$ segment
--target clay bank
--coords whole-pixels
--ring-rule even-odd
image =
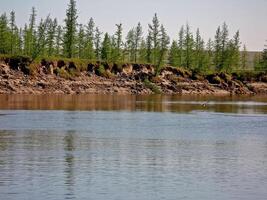
[[[125,94],[147,94],[160,93],[164,94],[199,95],[240,95],[267,94],[267,77],[266,73],[250,73],[248,72],[227,74],[222,72],[203,75],[199,73],[169,66],[162,67],[156,74],[155,66],[148,64],[133,64],[129,63],[119,64],[111,64],[104,62],[89,62],[80,60],[44,59],[32,62],[28,57],[2,57],[0,61],[0,94],[88,94],[92,93],[97,94],[110,94],[114,93]]]

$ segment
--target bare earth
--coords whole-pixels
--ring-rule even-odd
[[[17,70],[11,70],[8,65],[0,64],[0,94],[91,94],[111,94],[115,93],[120,94],[151,94],[155,92],[153,88],[149,87],[141,80],[136,79],[136,73],[115,75],[111,78],[106,78],[85,72],[81,72],[79,76],[67,79],[54,75],[42,73],[39,73],[35,75],[26,75],[22,72]],[[154,86],[163,94],[200,95],[239,95],[262,94],[267,94],[267,83],[261,82],[257,82],[223,81],[216,84],[212,84],[207,80],[193,80],[189,78],[179,77],[174,80],[170,78],[171,72],[165,72],[163,71],[156,81],[152,81]]]

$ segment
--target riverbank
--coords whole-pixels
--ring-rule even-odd
[[[234,74],[217,73],[204,76],[199,74],[193,73],[182,69],[170,67],[166,67],[161,70],[158,76],[153,76],[154,70],[153,66],[148,65],[128,64],[122,65],[119,70],[118,66],[104,66],[101,70],[102,64],[88,64],[85,70],[78,70],[74,63],[63,63],[59,70],[60,61],[55,64],[42,61],[42,64],[35,66],[35,71],[25,70],[22,66],[12,67],[9,62],[0,62],[0,94],[115,94],[150,94],[157,93],[166,94],[197,95],[242,95],[267,94],[267,78],[266,74],[262,74],[255,78],[248,78]],[[69,70],[70,66],[77,71]]]

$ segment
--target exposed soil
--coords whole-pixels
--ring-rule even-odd
[[[77,70],[74,63],[67,63],[57,62],[57,66],[43,61],[37,68],[38,70],[34,73],[30,73],[29,69],[21,67],[18,63],[1,62],[0,64],[0,94],[8,93],[17,94],[79,94],[84,93],[111,94],[115,93],[124,94],[150,94],[154,93],[187,95],[191,94],[198,95],[234,95],[267,94],[267,90],[266,75],[264,74],[256,80],[241,80],[233,75],[228,75],[223,73],[213,74],[207,76],[203,76],[184,70],[178,68],[168,67],[163,68],[158,76],[154,76],[154,67],[149,65],[127,64],[118,67],[117,65],[109,66],[104,66],[104,72],[99,70],[99,64],[88,64],[87,70],[77,73],[74,75],[62,76],[62,71],[69,75],[70,68]],[[56,70],[60,67],[61,73]]]

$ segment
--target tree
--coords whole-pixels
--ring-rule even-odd
[[[260,63],[262,70],[267,71],[267,45],[265,45],[265,47],[262,53],[262,54],[261,58]]]
[[[237,31],[234,36],[233,39],[233,45],[234,43],[232,54],[233,59],[232,60],[232,66],[233,66],[231,70],[234,68],[238,69],[240,65],[240,48],[241,44],[240,39],[240,33],[241,32]]]
[[[220,63],[221,69],[228,68],[229,68],[229,64],[227,62],[229,50],[230,47],[231,49],[231,43],[229,43],[229,32],[228,27],[226,23],[223,23],[222,27],[221,38],[221,65]]]
[[[140,43],[142,39],[142,35],[143,33],[141,23],[139,22],[135,30],[134,35],[134,62],[137,62],[137,58],[138,50]]]
[[[49,18],[48,21],[47,39],[47,55],[50,56],[54,55],[55,51],[54,46],[56,34],[57,24],[57,19],[52,20],[52,19]]]
[[[123,43],[122,42],[122,24],[120,23],[121,24],[116,24],[117,29],[113,38],[114,40],[114,47],[116,47],[112,50],[114,50],[113,54],[114,53],[112,57],[113,61],[116,62],[121,60],[121,48]]]
[[[143,39],[142,38],[140,45],[139,51],[139,55],[138,62],[142,63],[146,63],[147,61],[147,56],[146,41]]]
[[[191,32],[189,24],[186,25],[185,36],[185,60],[184,67],[188,69],[191,69],[194,61],[193,58],[193,53],[194,41],[193,36]]]
[[[209,39],[206,45],[206,62],[207,60],[206,66],[206,70],[209,70],[212,65],[213,51],[213,44],[211,39],[209,37]]]
[[[101,37],[102,33],[100,31],[98,27],[96,27],[94,41],[95,47],[95,51],[96,59],[99,60],[100,60],[101,50],[101,44],[100,46],[101,41]]]
[[[105,61],[109,61],[111,56],[111,41],[109,36],[108,33],[105,33],[104,38],[102,45],[101,54],[101,59]]]
[[[63,46],[64,44],[64,53],[66,57],[70,58],[74,56],[75,50],[75,37],[77,30],[77,16],[76,1],[74,0],[70,0],[68,7],[68,8],[66,11],[65,27],[64,28],[65,30]]]
[[[222,58],[221,60],[222,55],[221,57],[222,50],[221,45],[222,47],[222,38],[221,27],[219,26],[216,31],[216,33],[213,45],[214,47],[214,62],[213,60],[216,69],[220,69],[222,68],[221,63]]]
[[[45,35],[46,37],[46,33],[49,22],[49,15],[45,20],[41,19],[41,20],[38,27],[36,38],[35,47],[34,45],[33,50],[31,56],[34,61],[38,56],[43,55],[47,41]]]
[[[183,66],[184,60],[184,43],[185,45],[184,36],[184,27],[183,25],[180,29],[179,33],[178,48],[178,59],[179,57],[177,65],[179,66]]]
[[[169,42],[170,44],[170,39],[166,32],[166,31],[163,25],[161,25],[160,30],[160,47],[159,56],[157,61],[156,70],[156,75],[159,72],[160,68],[164,63],[164,62],[168,48]]]
[[[152,21],[152,24],[149,24],[149,37],[151,37],[152,45],[152,58],[153,64],[157,64],[157,59],[159,55],[159,51],[160,29],[160,23],[158,19],[157,14],[155,14]]]
[[[6,54],[8,53],[7,49],[8,51],[8,42],[7,44],[8,38],[8,22],[6,14],[5,13],[0,16],[0,54]]]
[[[177,42],[174,39],[173,41],[170,48],[169,59],[169,64],[176,67],[177,66],[179,66],[179,53],[178,53],[179,51]]]
[[[62,28],[61,26],[57,26],[56,34],[55,45],[55,56],[60,56],[62,53],[62,47],[61,49],[62,43]]]
[[[248,65],[248,54],[247,50],[246,45],[243,45],[243,50],[241,56],[241,66],[243,70],[247,69]]]
[[[15,52],[16,38],[17,40],[15,33],[17,26],[16,28],[15,19],[15,13],[13,10],[10,14],[10,54],[12,54],[12,56]]]
[[[85,51],[85,34],[84,29],[82,24],[80,24],[79,27],[77,41],[77,54],[78,58],[84,58],[85,54],[84,49]]]
[[[36,42],[36,32],[35,28],[36,24],[36,11],[35,7],[32,7],[32,10],[29,21],[29,26],[25,25],[24,32],[24,53],[29,56],[33,54],[33,49],[35,48]]]
[[[91,60],[95,58],[94,45],[94,36],[95,38],[94,34],[95,30],[94,31],[95,24],[93,18],[90,18],[90,19],[87,26],[86,25],[86,29],[85,42],[84,40],[85,44],[85,58],[90,59],[91,59]]]
[[[146,60],[148,63],[152,63],[152,34],[153,33],[149,32],[147,37],[146,40]]]
[[[135,29],[131,29],[128,33],[126,37],[126,50],[128,57],[128,61],[132,62],[135,61],[136,57],[136,46]]]

